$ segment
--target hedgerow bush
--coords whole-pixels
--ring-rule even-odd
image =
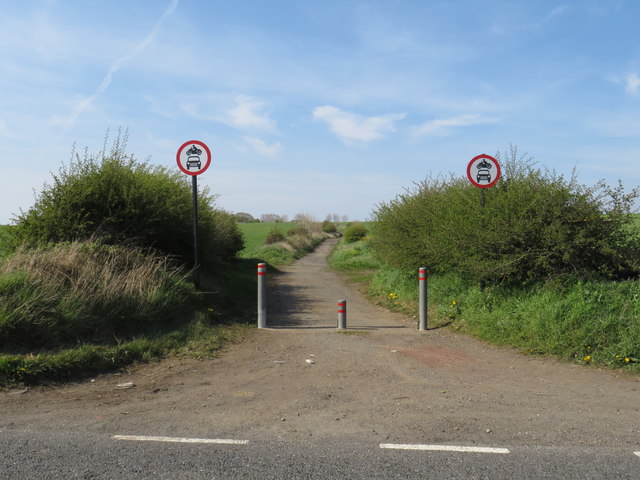
[[[265,245],[269,245],[284,241],[286,237],[284,233],[279,229],[275,228],[273,228],[266,236],[264,241]]]
[[[98,238],[104,243],[150,247],[188,263],[193,261],[192,191],[190,179],[178,172],[139,161],[124,153],[124,143],[118,137],[109,155],[75,155],[69,165],[63,165],[49,184],[45,184],[35,203],[29,210],[18,215],[14,232],[20,242],[33,246],[50,243]],[[214,207],[215,197],[205,188],[198,192],[200,260],[205,265],[233,258],[243,247],[243,239],[232,215]]]
[[[344,232],[344,238],[345,242],[350,243],[355,242],[361,240],[367,236],[368,231],[365,225],[359,222],[355,222],[347,227]]]
[[[392,266],[407,269],[426,266],[434,273],[455,273],[482,283],[527,285],[568,274],[609,278],[624,278],[636,276],[640,270],[638,260],[638,229],[633,226],[631,208],[639,193],[637,189],[626,194],[620,185],[612,188],[601,182],[591,188],[578,184],[575,173],[568,179],[551,171],[536,168],[531,158],[517,155],[517,149],[513,148],[509,153],[498,156],[503,168],[503,178],[493,187],[483,191],[473,186],[464,177],[428,178],[392,201],[379,205],[375,213],[373,247],[378,257]]]
[[[330,221],[326,220],[322,222],[322,231],[326,233],[337,233],[337,229],[336,224]]]
[[[309,236],[310,232],[308,228],[303,225],[298,224],[286,232],[288,237],[289,237],[297,235],[305,236]]]

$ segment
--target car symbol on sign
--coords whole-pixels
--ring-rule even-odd
[[[189,156],[187,160],[186,167],[189,170],[192,166],[196,166],[198,170],[199,169],[201,168],[201,164],[200,157],[198,156]]]
[[[479,184],[481,181],[485,181],[488,183],[492,182],[491,181],[491,175],[489,170],[487,169],[481,169],[477,172],[477,176],[476,179]]]

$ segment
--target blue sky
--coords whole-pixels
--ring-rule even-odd
[[[365,220],[378,203],[389,200],[429,174],[465,174],[468,160],[481,153],[504,152],[512,144],[533,156],[539,165],[567,175],[576,167],[580,182],[591,185],[601,178],[613,184],[621,178],[628,189],[640,184],[640,2],[619,0],[521,1],[516,0],[434,1],[271,0],[267,1],[125,0],[0,0],[0,223],[8,223],[14,214],[33,205],[34,195],[69,156],[73,146],[100,152],[106,130],[129,129],[128,151],[140,159],[177,169],[175,153],[189,139],[203,140],[212,150],[213,163],[198,180],[219,195],[217,205],[231,211],[287,214],[308,213],[322,220],[329,212]]]

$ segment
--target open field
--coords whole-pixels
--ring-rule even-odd
[[[263,245],[266,237],[273,229],[277,229],[286,234],[292,228],[297,225],[292,222],[283,223],[269,222],[265,222],[263,223],[237,223],[238,227],[245,237],[245,245],[244,250],[239,254],[245,258],[247,253],[248,253]]]
[[[278,223],[274,222],[266,222],[262,223],[237,223],[238,227],[245,237],[245,246],[243,250],[240,254],[241,257],[252,257],[251,252],[264,245],[264,241],[267,235],[274,229],[279,230],[285,234],[297,225],[295,222]],[[341,232],[345,230],[350,223],[340,222],[336,224],[337,230]],[[371,229],[373,222],[358,222],[365,225],[366,229]]]
[[[245,237],[245,248],[239,253],[240,259],[251,259],[267,263],[273,266],[288,265],[310,252],[318,245],[327,238],[327,234],[319,232],[315,227],[302,225],[295,222],[280,223],[271,222],[237,224]],[[274,230],[279,232],[285,237],[280,241],[265,246],[265,238]],[[293,230],[297,227],[302,227],[300,231]]]

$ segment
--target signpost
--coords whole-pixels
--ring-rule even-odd
[[[199,269],[198,236],[198,213],[197,194],[198,190],[197,183],[197,176],[207,170],[210,165],[212,157],[210,150],[207,145],[200,141],[194,140],[186,142],[178,149],[176,157],[178,166],[183,173],[192,176],[193,216],[193,233],[194,255],[194,283],[198,289],[200,282]]]
[[[485,154],[481,154],[473,158],[469,163],[467,167],[467,176],[470,182],[475,186],[482,189],[481,206],[484,207],[485,203],[485,189],[489,188],[495,185],[501,176],[501,169],[497,160],[493,157]]]
[[[481,207],[484,208],[486,201],[486,189],[494,186],[501,177],[501,168],[497,159],[489,155],[484,154],[480,154],[471,159],[467,167],[467,176],[470,182],[475,186],[481,189]],[[480,280],[480,291],[484,290],[484,281]]]

